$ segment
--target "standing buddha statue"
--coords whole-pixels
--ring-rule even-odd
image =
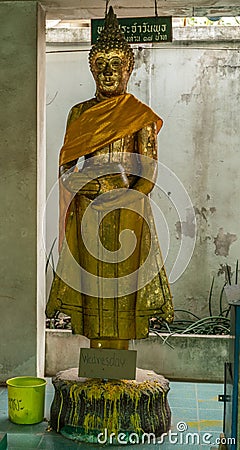
[[[127,84],[134,65],[133,51],[121,32],[115,14],[110,6],[103,30],[95,45],[91,49],[89,58],[90,66],[96,85],[96,93],[94,97],[73,106],[69,114],[64,144],[61,150],[59,162],[60,206],[59,260],[57,270],[52,285],[46,311],[47,316],[51,318],[60,311],[71,316],[72,332],[89,337],[92,347],[128,349],[128,340],[148,337],[149,318],[157,316],[169,323],[173,320],[173,310],[171,294],[156,233],[149,195],[154,186],[157,174],[157,135],[162,125],[162,120],[146,105],[127,92]],[[80,271],[75,273],[78,287],[68,280],[71,276],[71,269],[67,255],[69,250]],[[91,245],[94,251],[90,251],[84,238],[84,232]],[[78,160],[84,156],[83,166],[79,169]],[[120,238],[126,231],[124,245],[124,249]],[[135,245],[131,248],[133,237]],[[96,224],[100,225],[96,233]],[[134,277],[129,281],[133,273]]]

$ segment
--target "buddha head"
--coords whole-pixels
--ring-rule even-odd
[[[93,45],[89,55],[90,68],[96,83],[96,97],[106,98],[122,94],[126,92],[128,81],[134,66],[134,60],[133,51],[120,30],[117,18],[113,11],[112,7],[110,7],[105,19],[105,25],[95,45]]]

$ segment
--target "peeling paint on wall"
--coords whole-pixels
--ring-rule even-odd
[[[181,102],[185,103],[183,102],[185,102],[187,106],[190,102],[192,97],[192,94],[190,93],[184,93],[186,94],[182,94],[181,97]]]
[[[224,232],[223,228],[220,228],[218,234],[214,239],[215,249],[215,254],[217,255],[224,256],[228,256],[229,252],[230,245],[237,240],[237,236],[235,234],[227,233],[229,232],[225,233]]]
[[[205,222],[208,222],[209,217],[217,211],[217,208],[215,206],[207,208],[203,206],[200,208],[199,209],[196,205],[194,208],[194,209],[196,216],[200,216],[198,217],[204,219]]]
[[[201,217],[207,222],[207,209],[204,207],[203,206],[200,210],[198,207],[195,207],[194,210],[195,210],[195,214],[200,216]]]
[[[145,66],[145,70],[149,75],[151,70],[150,55],[149,49],[138,47],[138,48],[135,54],[135,60],[134,71],[137,71],[143,65]]]
[[[209,231],[208,227],[210,226],[210,217],[218,210],[214,206],[209,208],[204,206],[200,207],[194,206],[195,216],[197,220],[198,236],[201,243],[212,240],[213,238],[211,235],[207,234]],[[175,228],[177,232],[177,239],[180,239],[182,234],[186,236],[192,237],[195,230],[194,226],[193,217],[190,217],[188,213],[186,221],[181,223],[180,221],[175,223]]]
[[[176,230],[177,234],[177,239],[181,239],[181,235],[187,236],[191,238],[194,238],[196,230],[195,227],[195,218],[193,214],[192,213],[192,209],[187,209],[186,212],[186,221],[181,222],[179,221],[176,222],[175,225]]]
[[[216,207],[210,207],[209,209],[212,214],[215,212],[216,212]]]

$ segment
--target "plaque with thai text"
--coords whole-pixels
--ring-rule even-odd
[[[155,16],[155,17],[122,18],[118,18],[119,25],[125,36],[125,37],[129,44],[148,43],[157,43],[172,42],[172,17],[168,16],[164,17]],[[101,32],[104,26],[104,19],[91,19],[91,43],[94,44]]]

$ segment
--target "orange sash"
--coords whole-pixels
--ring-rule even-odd
[[[158,132],[162,125],[162,121],[149,107],[138,100],[131,94],[124,94],[119,96],[113,97],[98,103],[84,112],[80,117],[70,124],[66,132],[65,141],[60,153],[60,165],[66,163],[93,152],[100,148],[102,148],[117,140],[122,138],[127,135],[134,133],[150,123],[157,122]]]

